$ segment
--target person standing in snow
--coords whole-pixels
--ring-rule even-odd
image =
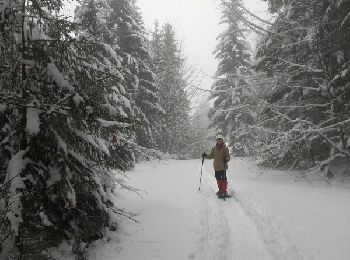
[[[218,196],[227,196],[227,188],[228,184],[226,175],[226,171],[228,168],[227,162],[230,160],[230,156],[229,151],[225,143],[224,144],[224,139],[222,135],[218,135],[216,138],[216,145],[211,149],[211,153],[208,155],[205,153],[202,154],[202,157],[206,159],[214,159],[213,165],[214,167],[215,172],[215,176],[219,190],[217,193]]]

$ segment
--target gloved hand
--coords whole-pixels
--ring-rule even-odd
[[[207,156],[207,154],[205,152],[202,154],[202,158],[208,157]]]

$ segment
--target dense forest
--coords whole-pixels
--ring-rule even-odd
[[[64,0],[0,0],[0,259],[51,259],[49,249],[66,240],[71,242],[77,259],[85,259],[84,252],[91,242],[103,237],[105,230],[118,230],[120,217],[132,217],[112,202],[115,189],[134,189],[125,185],[116,175],[122,175],[141,160],[171,156],[178,159],[197,158],[208,146],[208,140],[216,133],[223,134],[234,155],[254,157],[262,166],[322,170],[328,177],[333,175],[330,165],[350,162],[350,1],[322,0],[268,0],[272,21],[267,21],[256,16],[245,8],[241,0],[226,0],[218,1],[222,11],[222,24],[227,25],[218,39],[218,44],[214,53],[219,63],[208,102],[205,98],[195,106],[191,98],[193,75],[172,24],[156,24],[151,34],[146,31],[136,0],[80,0],[72,20],[63,14]],[[247,41],[247,35],[253,33],[259,34],[259,42],[255,48]]]
[[[330,176],[334,175],[328,166],[341,163],[348,163],[350,158],[350,49],[349,41],[350,19],[350,5],[349,1],[280,0],[268,1],[270,11],[274,18],[272,22],[257,17],[243,6],[242,1],[220,1],[223,9],[222,23],[226,24],[227,28],[219,37],[219,43],[215,52],[219,64],[211,94],[214,105],[210,112],[211,124],[224,133],[234,153],[239,156],[254,156],[262,166],[295,168],[302,169],[320,169]],[[259,44],[253,49],[247,40],[248,31],[253,31],[259,35]]]

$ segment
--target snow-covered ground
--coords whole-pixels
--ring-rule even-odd
[[[338,259],[350,259],[350,185],[331,185],[321,182],[295,182],[293,175],[278,171],[266,171],[261,173],[252,163],[239,159],[235,159],[230,162],[228,174],[230,191],[234,197],[225,201],[216,199],[216,183],[213,175],[212,162],[206,161],[204,165],[201,192],[198,191],[201,164],[201,160],[183,161],[155,161],[142,163],[129,173],[131,184],[147,192],[142,198],[136,194],[124,191],[118,196],[118,205],[137,214],[136,218],[141,222],[136,224],[127,219],[122,221],[123,228],[118,232],[110,233],[106,239],[96,242],[89,252],[90,260],[154,260],[158,259],[171,260],[197,259],[204,260],[277,259]]]

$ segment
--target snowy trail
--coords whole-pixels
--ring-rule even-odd
[[[201,205],[203,214],[202,216],[201,225],[203,230],[201,235],[202,237],[200,245],[200,255],[199,259],[218,259],[222,260],[237,259],[271,259],[268,254],[254,225],[247,216],[242,208],[237,202],[234,197],[225,201],[219,201],[215,194],[216,190],[215,183],[211,184],[205,177],[204,181],[202,199],[204,203]]]
[[[227,234],[225,255],[220,258],[215,258],[216,254],[211,257],[205,258],[209,254],[204,254],[202,259],[295,259],[305,259],[298,251],[295,246],[283,232],[271,215],[264,209],[246,192],[240,186],[236,184],[232,175],[227,175],[230,189],[229,193],[234,195],[231,199],[228,199],[222,203],[218,203],[217,198],[213,195],[217,189],[215,183],[212,179],[212,171],[210,167],[205,168],[210,172],[205,175],[204,182],[207,187],[204,197],[213,197],[212,203],[206,206],[213,212],[213,207],[218,209],[214,214],[218,215],[222,214],[222,218],[226,222],[224,226],[227,230],[220,231]],[[213,223],[208,220],[206,224]]]
[[[275,217],[276,212],[280,215],[278,211],[273,211],[274,207],[266,207],[259,196],[264,194],[267,203],[269,203],[269,196],[278,195],[279,190],[273,191],[270,181],[265,183],[256,180],[255,167],[252,171],[242,160],[235,160],[231,163],[228,177],[229,185],[234,191],[234,197],[225,201],[218,200],[215,194],[217,188],[211,162],[206,161],[203,169],[202,190],[198,191],[201,164],[199,159],[191,161],[156,161],[142,163],[129,173],[132,185],[148,192],[141,198],[136,194],[124,191],[119,194],[117,202],[119,206],[136,213],[139,225],[124,219],[122,224],[123,228],[118,232],[109,234],[110,238],[95,243],[95,247],[90,250],[89,260],[110,260],[114,259],[129,260],[154,260],[158,259],[171,260],[197,259],[204,260],[214,260],[285,259],[289,260],[310,259],[324,259],[333,252],[312,252],[313,247],[301,248],[301,239],[295,242],[295,237],[289,226],[293,221],[285,217],[289,225],[281,225],[280,219]],[[348,259],[348,254],[345,243],[338,246],[343,252],[337,259]],[[350,238],[345,229],[341,238]],[[307,235],[308,230],[303,231],[297,230],[301,235]],[[297,186],[291,188],[297,192]],[[347,214],[345,210],[338,214]],[[350,193],[343,193],[350,198]],[[306,192],[313,192],[306,188]],[[295,205],[296,210],[300,207]],[[254,192],[255,187],[258,193]]]

